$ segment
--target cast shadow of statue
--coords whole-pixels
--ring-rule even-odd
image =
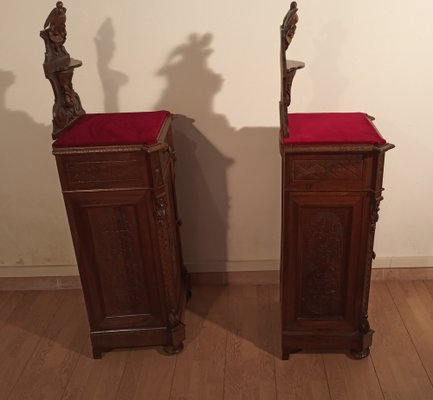
[[[165,65],[156,73],[166,79],[166,87],[154,109],[166,109],[179,115],[173,121],[176,156],[176,188],[178,207],[183,224],[181,230],[181,235],[184,258],[190,272],[203,272],[202,265],[213,266],[214,271],[224,272],[224,264],[228,259],[228,234],[231,213],[239,211],[239,204],[233,211],[233,204],[238,200],[230,198],[228,188],[228,169],[242,182],[242,190],[256,199],[258,191],[266,190],[267,184],[271,181],[279,187],[280,176],[272,176],[268,165],[261,162],[261,157],[268,152],[274,153],[279,166],[277,128],[244,128],[237,130],[231,126],[226,116],[214,112],[214,99],[222,87],[223,78],[209,67],[208,58],[212,51],[210,47],[212,34],[191,34],[186,42],[176,47],[168,56]],[[204,288],[195,287],[188,308],[190,315],[190,329],[187,325],[187,345],[198,338],[202,323],[198,320],[208,320],[245,339],[274,356],[279,353],[274,344],[279,341],[279,330],[274,318],[278,313],[278,296],[268,299],[266,303],[272,311],[265,314],[259,302],[245,296],[243,301],[233,299],[231,287],[222,285]],[[245,231],[252,229],[261,230],[252,214]],[[278,214],[276,229],[279,230],[279,191],[272,212]],[[242,322],[256,324],[255,329],[243,329]],[[249,160],[257,155],[252,165],[239,155],[248,154]],[[265,218],[268,210],[264,204],[263,215],[257,218]],[[247,203],[240,206],[248,211],[251,204]],[[238,304],[234,309],[231,305],[232,300]],[[242,315],[248,315],[248,319],[238,319]]]
[[[26,112],[19,110],[10,110],[7,105],[8,90],[15,84],[16,78],[13,72],[0,70],[0,119],[1,123],[0,144],[2,155],[0,159],[0,197],[1,201],[0,214],[0,236],[3,248],[0,257],[0,264],[16,267],[19,274],[19,266],[46,265],[61,265],[65,263],[65,258],[71,257],[73,262],[72,243],[69,250],[65,248],[65,242],[70,238],[63,201],[54,158],[52,154],[51,126],[38,123]],[[33,335],[47,338],[47,326],[34,319],[32,325],[26,316],[31,310],[26,309],[1,322],[5,323],[2,329],[11,329],[11,332],[16,332],[16,327]],[[56,340],[61,346],[80,354],[82,346],[76,345],[59,336]],[[35,292],[25,294],[37,302],[40,295]],[[85,323],[85,311],[84,304],[78,295],[79,300]],[[51,111],[52,104],[47,104],[47,116]],[[36,308],[34,312],[42,313],[46,310]],[[68,294],[59,293],[59,299]],[[40,78],[44,79],[41,67]],[[22,304],[17,304],[18,308],[23,308]],[[26,305],[33,304],[27,301]],[[10,253],[5,247],[10,248]]]
[[[338,63],[343,47],[345,38],[347,35],[347,28],[346,30],[340,21],[333,21],[324,26],[319,36],[314,39],[315,53],[315,57],[311,64],[306,66],[310,71],[313,82],[313,98],[309,105],[309,110],[314,111],[338,111],[339,99],[341,97],[350,81],[341,70]]]
[[[183,223],[182,230],[182,243],[184,258],[187,264],[195,263],[197,268],[211,260],[223,262],[227,259],[227,234],[229,206],[227,183],[227,170],[233,161],[222,152],[218,145],[226,138],[235,132],[225,116],[217,114],[213,111],[213,99],[222,87],[222,77],[208,67],[207,60],[212,51],[209,46],[213,37],[209,34],[202,35],[192,34],[186,43],[177,47],[170,53],[164,66],[157,73],[166,79],[167,85],[155,107],[157,109],[166,109],[180,115],[174,119],[173,126],[177,157],[176,172],[177,201]]]
[[[104,97],[104,112],[119,112],[119,105],[118,101],[120,88],[128,83],[128,76],[120,71],[117,71],[109,67],[109,65],[114,55],[116,48],[114,40],[114,28],[111,18],[107,18],[100,27],[94,40],[97,53],[97,68],[101,81]]]

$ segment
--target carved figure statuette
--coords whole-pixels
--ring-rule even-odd
[[[61,132],[65,128],[79,117],[85,114],[81,104],[80,98],[73,88],[72,81],[73,73],[74,69],[82,65],[81,61],[72,59],[63,45],[65,43],[67,34],[66,29],[66,9],[61,1],[58,1],[55,8],[49,14],[44,24],[44,29],[39,33],[45,43],[46,52],[45,50],[44,70],[46,78],[50,81],[54,92],[55,102],[53,106],[53,138],[56,138]]]
[[[47,29],[49,38],[53,43],[58,51],[65,42],[67,33],[66,32],[66,9],[61,1],[58,1],[55,8],[51,12],[48,16],[44,24],[44,29]]]

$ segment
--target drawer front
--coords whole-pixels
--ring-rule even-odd
[[[330,155],[324,155],[316,154],[314,155],[285,155],[284,166],[284,182],[286,190],[303,191],[328,190],[332,191],[339,190],[365,190],[371,188],[372,184],[372,164],[373,160],[372,156],[366,156],[362,154]]]
[[[149,179],[146,166],[146,153],[137,151],[135,152],[72,154],[56,155],[57,164],[62,188],[65,191],[100,189],[144,188],[149,187]]]

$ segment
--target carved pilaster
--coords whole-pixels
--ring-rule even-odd
[[[174,287],[174,281],[172,264],[173,262],[171,254],[172,252],[169,233],[169,211],[167,195],[164,187],[155,193],[154,202],[154,211],[157,223],[157,227],[160,259],[161,263],[161,268],[164,281],[164,285],[167,304],[169,309],[174,309],[177,302]]]
[[[372,264],[375,254],[373,250],[376,225],[379,218],[380,203],[383,199],[380,190],[379,196],[375,196],[371,205],[370,220],[368,236],[367,247],[366,266],[364,278],[364,288],[362,308],[362,312],[366,319],[368,309],[369,295],[371,278]]]

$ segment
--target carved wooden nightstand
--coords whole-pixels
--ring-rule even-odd
[[[174,181],[174,156],[171,126],[172,116],[166,111],[123,113],[86,114],[72,85],[73,70],[81,65],[81,61],[72,59],[63,46],[66,39],[66,10],[61,2],[57,2],[56,7],[48,17],[41,35],[46,45],[44,71],[52,86],[55,98],[53,110],[53,150],[56,160],[83,289],[91,331],[90,335],[95,358],[100,358],[102,353],[114,348],[150,345],[164,345],[167,352],[176,353],[182,349],[185,332],[182,316],[189,291],[187,275],[182,259]]]
[[[372,118],[364,113],[323,113],[287,114],[291,85],[296,71],[304,67],[303,63],[286,60],[285,53],[293,37],[298,19],[296,3],[293,2],[281,28],[281,60],[282,86],[280,108],[281,125],[280,144],[283,171],[282,192],[281,298],[282,336],[282,357],[287,360],[290,353],[302,350],[348,350],[357,358],[368,356],[373,332],[370,328],[367,315],[375,228],[378,218],[379,204],[382,199],[382,183],[385,152],[394,147],[382,138],[372,123]]]
[[[184,325],[181,320],[187,297],[187,273],[183,266],[178,228],[178,219],[175,200],[173,153],[169,119],[155,144],[150,145],[108,146],[68,148],[54,148],[61,183],[89,318],[94,358],[113,348],[163,344],[168,352],[180,352],[185,335]]]

